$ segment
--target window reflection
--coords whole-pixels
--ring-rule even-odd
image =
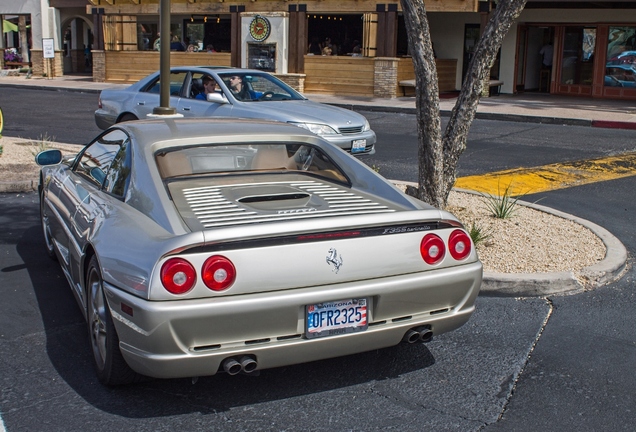
[[[562,57],[561,80],[561,84],[578,85],[591,85],[593,78],[593,64],[596,40],[596,28],[586,28],[578,26],[566,28],[565,33]]]
[[[605,76],[604,81],[604,86],[617,87],[636,87],[636,27],[616,26],[609,28]]]

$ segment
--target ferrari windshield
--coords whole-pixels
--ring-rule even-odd
[[[233,72],[235,73],[220,73],[218,74],[232,94],[237,100],[248,102],[276,101],[287,100],[304,100],[304,97],[282,81],[271,75],[267,74]]]
[[[303,144],[257,144],[203,145],[159,152],[156,156],[156,160],[161,176],[164,180],[169,178],[205,175],[266,172],[303,172],[344,183],[347,183],[347,178],[340,168],[333,163],[319,148]]]

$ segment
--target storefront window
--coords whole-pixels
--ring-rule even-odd
[[[231,17],[228,15],[193,15],[184,21],[186,44],[193,44],[197,51],[215,52],[229,52],[231,48]]]
[[[141,21],[137,23],[137,50],[142,51],[153,51],[151,50],[159,51],[160,43],[158,20],[151,22]],[[181,42],[182,26],[179,24],[170,24],[171,35],[170,40],[180,44]]]
[[[195,47],[195,51],[203,51],[205,47],[203,41],[205,32],[204,27],[204,23],[186,22],[186,35],[189,45],[193,45]]]
[[[606,64],[606,71],[604,81],[605,86],[618,87],[636,87],[636,27],[610,27],[609,31]]]
[[[362,15],[358,14],[342,14],[310,13],[307,15],[308,27],[308,46],[307,53],[317,55],[346,55],[357,56],[361,55],[363,38],[363,26]]]
[[[593,67],[596,39],[596,28],[566,27],[562,57],[561,80],[561,84],[578,85],[591,85],[593,78]]]

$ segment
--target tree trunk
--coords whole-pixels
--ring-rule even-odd
[[[477,45],[462,86],[461,91],[443,135],[441,129],[437,73],[424,0],[401,0],[410,49],[413,61],[416,78],[416,103],[418,134],[419,181],[418,198],[436,207],[444,207],[456,179],[456,170],[459,158],[466,148],[468,132],[474,119],[481,93],[485,82],[489,77],[490,68],[506,34],[523,9],[527,0],[499,0]]]
[[[412,56],[415,74],[416,88],[416,115],[418,135],[418,198],[432,205],[438,207],[443,203],[439,200],[438,185],[444,184],[444,165],[439,98],[438,77],[428,21],[423,0],[401,0],[410,50]]]

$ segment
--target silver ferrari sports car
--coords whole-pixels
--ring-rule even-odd
[[[185,117],[237,117],[273,120],[288,123],[307,129],[348,152],[358,155],[375,153],[376,136],[365,117],[353,111],[309,100],[276,77],[266,72],[239,68],[209,67],[192,67],[173,67],[170,72],[170,105]],[[118,122],[145,119],[160,102],[160,73],[155,72],[123,90],[107,89],[101,92],[95,118],[98,127],[103,130]]]
[[[106,385],[126,384],[145,377],[167,378],[208,376],[221,372],[236,374],[358,353],[404,343],[422,342],[463,325],[473,313],[482,278],[482,267],[468,233],[454,216],[408,196],[351,155],[304,129],[276,122],[236,119],[164,119],[122,123],[109,128],[74,156],[62,156],[59,150],[46,150],[35,157],[42,167],[39,184],[41,219],[47,254],[58,260],[87,321],[98,378]]]

